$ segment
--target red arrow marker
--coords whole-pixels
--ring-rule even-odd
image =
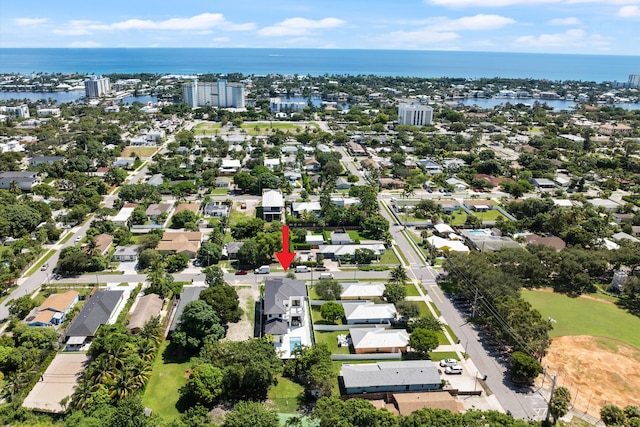
[[[287,271],[291,263],[295,257],[295,252],[289,252],[289,228],[286,224],[282,228],[282,252],[275,253],[277,257],[284,270]]]

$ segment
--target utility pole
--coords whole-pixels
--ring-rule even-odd
[[[474,295],[474,300],[472,306],[472,318],[475,318],[476,314],[478,297],[478,290],[476,287]]]

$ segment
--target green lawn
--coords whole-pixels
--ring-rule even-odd
[[[546,292],[522,290],[522,297],[541,313],[544,318],[550,317],[556,321],[550,333],[551,337],[571,335],[585,335],[606,337],[618,340],[640,349],[640,318],[630,314],[611,303],[596,301],[584,298],[572,298],[562,294]]]
[[[309,299],[312,300],[320,300],[320,299],[316,291],[314,286],[307,286]]]
[[[429,355],[430,359],[435,362],[439,362],[441,360],[447,359],[449,358],[458,359],[457,353],[453,352],[430,352]]]
[[[454,211],[454,212],[451,216],[451,221],[449,225],[454,226],[461,226],[465,224],[468,216],[466,212],[462,209],[458,209]]]
[[[223,188],[214,188],[216,189],[212,189],[210,194],[215,195],[226,195],[229,193],[229,189]]]
[[[412,283],[404,285],[407,292],[406,296],[420,296],[420,294],[418,290],[414,284]]]
[[[321,313],[321,306],[312,305],[311,308],[312,319],[315,325],[316,324],[330,324],[341,325],[343,324],[342,319],[339,319],[333,323],[329,322],[328,322],[322,318]]]
[[[296,413],[299,406],[299,402],[304,392],[304,387],[288,379],[278,375],[277,380],[277,385],[272,387],[269,389],[267,398],[274,403],[270,406],[279,413]]]
[[[191,367],[190,360],[182,361],[174,361],[171,356],[167,351],[170,341],[165,341],[162,346],[154,363],[153,372],[145,390],[143,397],[143,405],[152,409],[154,414],[160,415],[166,423],[177,418],[180,413],[177,406],[179,398],[178,389],[186,384],[186,371]]]
[[[235,224],[240,221],[244,220],[252,217],[249,215],[244,211],[239,209],[239,206],[237,206],[238,209],[232,208],[229,218],[229,226]]]
[[[380,259],[379,264],[396,265],[397,265],[401,264],[398,258],[392,249],[387,249],[384,254],[381,255]]]
[[[350,354],[349,347],[338,347],[338,343],[337,338],[338,335],[348,335],[350,331],[314,331],[315,338],[316,344],[326,344],[332,354]]]
[[[503,219],[508,221],[508,218],[506,217],[498,211],[496,210],[490,210],[486,212],[478,212],[473,214],[482,221],[496,221],[498,217],[502,217]]]

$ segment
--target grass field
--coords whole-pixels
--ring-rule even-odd
[[[508,220],[508,218],[501,214],[499,211],[495,210],[490,210],[486,212],[482,212],[474,213],[474,215],[482,221],[496,221],[498,217],[502,217],[504,220]]]
[[[297,132],[298,130],[302,131],[306,128],[316,128],[318,124],[312,123],[302,123],[280,122],[246,122],[239,127],[247,132],[245,133],[250,136],[267,135],[277,130],[285,132]],[[205,134],[209,132],[216,133],[213,131],[227,133],[227,129],[222,130],[221,123],[199,123],[194,129],[194,134]],[[233,128],[233,132],[237,132],[237,128]]]
[[[270,388],[267,397],[272,403],[271,407],[280,413],[295,413],[298,409],[300,400],[304,392],[304,387],[288,379],[278,375],[277,380],[277,385]]]
[[[312,319],[315,325],[316,324],[330,324],[341,325],[343,324],[342,319],[339,319],[332,323],[327,321],[322,318],[321,313],[321,306],[313,305],[311,308]]]
[[[400,264],[400,262],[395,254],[393,250],[387,249],[384,254],[381,255],[380,259],[379,264],[390,265],[396,265]]]
[[[544,318],[550,317],[556,321],[550,333],[551,337],[571,335],[585,335],[606,337],[618,340],[640,349],[640,318],[630,314],[611,303],[584,298],[572,298],[562,294],[547,292],[522,290],[522,297],[541,313]]]
[[[158,147],[136,147],[128,146],[123,149],[121,156],[122,157],[130,158],[132,154],[134,154],[141,158],[146,158],[150,157],[157,151]]]
[[[317,344],[326,344],[328,348],[332,354],[350,354],[349,347],[338,347],[337,336],[340,335],[348,335],[350,331],[314,331],[315,339]]]
[[[187,383],[185,374],[191,365],[189,360],[185,361],[174,361],[167,350],[170,341],[165,341],[161,347],[153,367],[153,373],[148,383],[142,400],[144,405],[152,409],[154,414],[160,415],[166,423],[177,418],[179,414],[178,406],[179,394],[178,389]]]
[[[460,226],[465,224],[467,219],[467,214],[464,210],[460,209],[457,209],[451,216],[451,220],[450,225],[453,226]]]

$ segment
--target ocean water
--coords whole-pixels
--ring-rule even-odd
[[[272,73],[308,75],[359,75],[474,78],[492,77],[590,81],[628,81],[628,74],[640,74],[640,56],[537,54],[478,52],[312,49],[186,48],[152,48],[46,49],[2,48],[0,52],[0,73],[30,73],[34,72],[91,73],[99,74],[148,72],[166,74],[227,73],[239,72],[248,75],[264,75]]]

